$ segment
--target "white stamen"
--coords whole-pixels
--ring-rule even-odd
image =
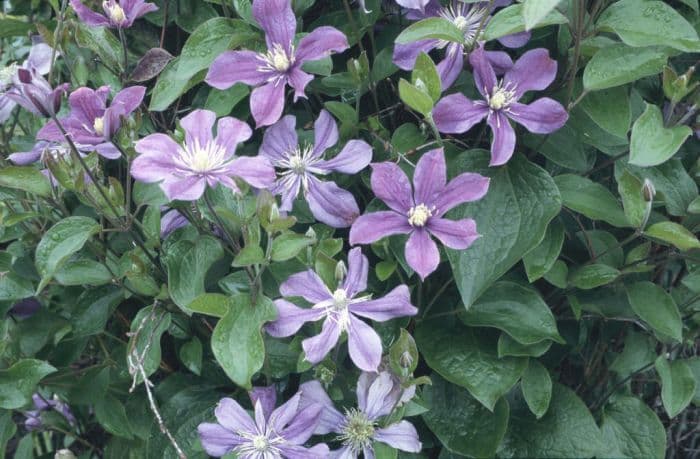
[[[115,3],[111,3],[108,1],[103,1],[103,8],[109,17],[111,21],[117,24],[123,23],[126,19],[125,13],[123,9],[119,4]]]
[[[295,62],[294,53],[294,48],[292,45],[290,54],[288,54],[284,47],[280,43],[275,43],[272,48],[265,53],[261,53],[258,57],[265,64],[257,68],[258,70],[263,71],[286,72]]]
[[[227,161],[225,148],[213,141],[211,141],[204,145],[200,145],[199,141],[195,140],[192,145],[186,144],[179,149],[179,157],[175,158],[178,163],[186,170],[198,173],[203,173],[212,172],[226,164]]]
[[[491,110],[507,110],[510,105],[517,100],[516,95],[516,85],[509,82],[505,83],[501,80],[494,86],[490,92],[486,91],[487,95],[487,102]]]
[[[287,153],[285,158],[280,160],[275,161],[275,166],[283,171],[279,174],[282,179],[288,179],[284,181],[290,184],[294,183],[293,176],[298,176],[301,180],[302,186],[304,193],[308,192],[309,179],[308,172],[318,172],[313,169],[313,165],[323,158],[318,157],[314,157],[313,150],[313,146],[307,145],[305,146],[298,146]]]
[[[429,208],[424,204],[420,204],[411,208],[408,213],[408,221],[411,226],[418,227],[422,227],[426,224],[430,217],[432,217],[436,207]]]
[[[489,12],[487,7],[478,7],[470,4],[459,2],[453,2],[448,6],[441,8],[439,15],[450,21],[462,32],[466,46],[470,48],[474,45],[483,32],[483,28],[482,23]],[[441,43],[441,46],[445,46],[447,42]]]
[[[18,68],[19,66],[15,63],[13,63],[8,66],[0,69],[0,89],[12,83],[14,77],[17,73]]]
[[[353,408],[346,411],[345,420],[342,428],[342,432],[338,437],[341,442],[350,448],[354,455],[359,455],[365,449],[371,446],[375,432],[375,423],[367,418],[365,413]]]
[[[93,125],[94,131],[98,136],[102,136],[104,133],[104,117],[98,117],[94,119]]]

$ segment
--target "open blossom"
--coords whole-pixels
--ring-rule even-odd
[[[71,0],[70,3],[72,7],[81,21],[90,26],[103,26],[113,28],[128,28],[132,26],[135,20],[143,16],[148,13],[158,10],[157,4],[152,3],[148,3],[143,0],[106,0],[101,3],[105,14],[98,13],[85,6],[80,0]]]
[[[368,244],[393,234],[409,234],[405,249],[405,260],[423,279],[436,269],[440,261],[439,250],[431,235],[435,237],[448,247],[460,250],[466,249],[479,237],[474,220],[468,218],[456,221],[443,218],[446,212],[460,204],[482,198],[488,190],[489,179],[474,173],[462,173],[447,184],[445,159],[442,148],[425,153],[419,160],[414,173],[414,189],[405,173],[394,162],[372,163],[371,187],[375,195],[389,206],[391,210],[375,212],[362,215],[353,224],[349,237],[351,244]]]
[[[250,138],[252,131],[247,124],[233,117],[220,118],[217,125],[217,136],[213,137],[212,130],[216,121],[216,114],[208,110],[195,110],[180,121],[185,134],[185,139],[182,145],[175,142],[171,137],[160,133],[152,134],[137,142],[135,148],[140,155],[133,161],[131,173],[137,180],[148,183],[160,182],[160,187],[170,200],[194,201],[200,198],[208,185],[212,187],[220,183],[236,192],[240,191],[233,178],[238,178],[257,188],[267,188],[274,183],[275,175],[274,169],[265,157],[238,157],[234,155],[238,144]]]
[[[357,367],[366,371],[376,371],[381,362],[382,347],[380,338],[371,326],[360,320],[358,316],[382,322],[395,318],[416,315],[417,309],[410,303],[410,294],[407,285],[400,285],[383,297],[376,299],[359,295],[366,289],[369,266],[368,260],[361,252],[360,247],[351,250],[348,256],[348,275],[335,291],[331,292],[316,273],[310,270],[292,275],[280,287],[280,293],[285,297],[301,297],[314,305],[309,309],[300,308],[283,298],[275,301],[279,317],[265,328],[274,337],[285,337],[294,334],[307,322],[323,320],[322,330],[319,335],[303,340],[302,345],[307,360],[315,364],[323,360],[339,340],[342,333],[347,332],[350,357]]]
[[[291,0],[254,0],[252,10],[254,17],[265,32],[268,52],[258,53],[251,51],[228,51],[218,56],[211,66],[206,78],[208,84],[219,89],[226,89],[238,82],[257,87],[252,91],[250,99],[251,111],[258,127],[272,125],[280,119],[284,108],[285,90],[287,83],[294,89],[294,100],[305,96],[305,88],[314,77],[300,69],[305,62],[321,59],[334,52],[341,52],[349,48],[345,35],[333,27],[325,26],[316,29],[302,38],[296,48],[294,44],[295,29],[297,23],[291,5]]]
[[[311,402],[301,406],[300,402],[302,395],[301,390],[288,401],[276,409],[276,390],[272,387],[256,388],[249,394],[254,407],[254,417],[250,416],[234,399],[226,398],[221,400],[215,410],[218,423],[203,423],[198,426],[198,431],[202,445],[208,454],[215,457],[220,457],[232,452],[240,459],[327,459],[329,452],[326,444],[318,444],[311,448],[302,446],[313,434],[320,420],[320,414],[323,408],[320,404]]]
[[[338,128],[332,117],[326,110],[322,110],[314,126],[314,145],[300,145],[295,129],[296,117],[289,115],[284,117],[266,131],[260,150],[260,154],[270,159],[279,172],[279,177],[272,192],[282,196],[281,211],[291,211],[294,200],[301,190],[315,218],[329,226],[340,228],[349,226],[359,214],[359,208],[352,194],[338,187],[334,182],[320,180],[317,176],[327,175],[333,172],[354,174],[365,168],[370,163],[372,156],[372,147],[362,140],[352,140],[334,157],[328,160],[324,159],[324,152],[338,142]]]
[[[344,414],[337,410],[319,382],[314,380],[301,384],[302,405],[320,404],[323,408],[320,421],[315,430],[315,434],[324,435],[332,432],[338,434],[338,439],[343,445],[341,449],[331,452],[330,457],[338,459],[358,458],[361,453],[366,458],[374,458],[373,442],[383,443],[401,451],[417,453],[423,449],[416,430],[412,424],[404,420],[380,427],[380,418],[389,415],[399,403],[403,392],[395,379],[387,372],[375,373],[362,373],[357,384],[357,394],[358,408],[346,410]]]
[[[85,87],[79,88],[70,94],[69,103],[71,110],[70,115],[60,120],[61,124],[76,144],[80,144],[82,150],[95,150],[101,155],[109,159],[117,159],[121,153],[111,141],[121,126],[122,118],[130,116],[142,102],[146,88],[142,86],[134,86],[126,88],[116,94],[108,107],[107,101],[110,91],[109,86],[103,86],[96,90]],[[49,121],[37,134],[37,139],[59,142],[64,141],[64,137],[54,121]]]
[[[54,88],[41,76],[40,69],[32,68],[19,68],[10,89],[3,94],[13,101],[34,114],[46,117],[50,117],[54,115],[59,111],[63,94],[68,90],[69,86],[67,83],[61,84]]]
[[[470,60],[474,70],[474,78],[476,87],[485,100],[473,101],[461,94],[454,94],[444,97],[433,110],[433,118],[439,131],[445,133],[463,133],[485,118],[493,133],[491,149],[491,166],[501,165],[507,162],[513,154],[515,146],[515,132],[508,119],[521,124],[531,132],[541,134],[546,134],[556,131],[564,125],[568,119],[568,114],[562,105],[554,100],[546,97],[538,99],[530,104],[523,104],[518,101],[526,91],[542,90],[549,86],[555,78],[557,70],[557,62],[549,57],[548,51],[542,48],[534,49],[523,54],[501,80],[497,79],[494,69],[486,57],[482,47],[471,53]]]

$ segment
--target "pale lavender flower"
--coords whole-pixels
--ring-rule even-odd
[[[165,213],[161,216],[160,231],[160,235],[161,239],[164,239],[172,232],[189,224],[189,220],[181,213],[175,209],[167,209]]]
[[[320,404],[310,403],[300,406],[302,391],[298,392],[287,402],[275,410],[276,398],[275,390],[273,386],[266,388],[256,388],[249,394],[254,407],[254,417],[251,417],[234,399],[226,398],[221,400],[215,410],[218,423],[203,423],[198,426],[198,431],[202,445],[208,454],[215,457],[220,457],[232,452],[240,459],[322,459],[327,458],[329,453],[327,445],[322,443],[310,448],[302,446],[312,435],[320,420],[319,416],[323,408]]]
[[[292,275],[280,286],[280,294],[285,297],[301,297],[313,304],[313,308],[303,309],[284,299],[275,300],[279,318],[267,325],[266,329],[269,334],[276,337],[284,337],[293,335],[307,322],[323,320],[322,330],[319,335],[305,339],[302,343],[306,358],[309,362],[316,364],[323,360],[339,340],[342,333],[347,332],[350,357],[357,367],[366,371],[376,371],[381,362],[382,348],[380,337],[368,324],[358,318],[358,316],[381,322],[400,317],[416,315],[417,309],[410,303],[410,294],[407,285],[401,285],[395,288],[384,297],[376,299],[359,295],[366,290],[369,265],[368,261],[359,248],[353,248],[348,255],[348,269],[347,276],[334,292],[330,291],[316,273],[310,270]]]
[[[333,181],[323,181],[316,178],[335,172],[347,174],[354,174],[365,168],[370,163],[372,156],[372,147],[362,140],[350,140],[336,156],[328,160],[324,159],[324,152],[338,142],[338,131],[337,124],[326,110],[322,110],[314,126],[314,145],[300,145],[295,129],[296,117],[288,115],[266,130],[260,150],[260,154],[270,159],[279,172],[279,177],[272,192],[282,196],[281,211],[290,211],[295,199],[301,190],[315,218],[330,226],[338,228],[350,226],[359,213],[359,208],[352,194],[340,188]]]
[[[132,26],[135,20],[143,16],[148,13],[158,10],[158,6],[153,3],[148,3],[143,0],[106,0],[101,3],[105,14],[98,13],[85,6],[80,0],[71,0],[70,3],[80,20],[90,26],[101,26],[113,28],[128,28]]]
[[[116,94],[108,107],[107,101],[110,91],[109,86],[103,86],[96,90],[85,87],[80,88],[70,93],[69,102],[71,109],[70,115],[60,120],[61,124],[75,143],[81,145],[82,150],[94,150],[104,157],[110,159],[120,158],[120,152],[111,140],[121,127],[122,118],[130,116],[140,105],[144,97],[146,88],[142,86],[134,86],[126,88]],[[37,133],[37,139],[59,142],[64,141],[64,137],[55,122],[51,120]]]
[[[41,413],[45,411],[54,410],[62,415],[70,425],[74,426],[78,423],[76,419],[69,407],[66,403],[62,401],[56,396],[52,399],[47,399],[36,392],[32,397],[35,409],[24,413],[26,417],[24,425],[27,430],[32,431],[41,429],[43,426],[43,422],[41,419]]]
[[[265,157],[235,156],[235,151],[239,143],[246,141],[252,135],[252,131],[247,124],[233,117],[220,118],[217,125],[217,136],[213,137],[212,130],[216,121],[216,114],[208,110],[195,110],[180,121],[185,134],[184,144],[180,145],[167,135],[160,133],[152,134],[137,142],[135,148],[140,155],[133,161],[131,172],[133,177],[142,182],[151,183],[160,182],[160,187],[170,200],[194,201],[201,197],[207,185],[211,187],[220,184],[236,192],[241,192],[232,177],[236,177],[256,188],[267,188],[273,185],[275,178],[275,170]]]
[[[17,73],[9,90],[4,93],[5,96],[29,111],[34,114],[46,117],[50,117],[54,115],[59,111],[62,97],[69,87],[67,83],[62,84],[53,89],[36,68],[19,68]]]
[[[462,173],[447,184],[445,157],[442,149],[436,149],[424,154],[417,163],[413,179],[414,184],[413,191],[407,175],[393,162],[372,163],[371,187],[375,195],[392,210],[369,213],[358,217],[351,228],[349,237],[351,245],[368,244],[393,234],[409,234],[405,249],[406,262],[424,279],[436,269],[440,261],[439,250],[431,235],[435,237],[448,247],[460,250],[466,249],[479,237],[474,220],[468,218],[456,221],[443,218],[448,211],[460,204],[482,198],[488,190],[489,179],[474,173]]]
[[[301,385],[302,405],[320,404],[323,408],[320,421],[315,430],[315,434],[324,435],[332,432],[338,434],[338,439],[343,445],[341,449],[331,452],[330,457],[336,459],[358,458],[361,453],[366,458],[374,458],[373,443],[377,442],[386,444],[401,451],[416,453],[421,451],[422,445],[415,427],[407,421],[403,420],[381,427],[381,418],[390,414],[399,403],[403,392],[395,379],[387,371],[378,373],[363,373],[358,380],[357,389],[357,409],[353,408],[346,410],[344,414],[337,410],[319,382],[314,380]]]
[[[209,85],[219,89],[226,89],[239,82],[255,87],[250,98],[251,111],[258,127],[272,125],[280,119],[284,108],[285,88],[288,83],[294,90],[294,101],[301,97],[306,97],[304,91],[313,76],[300,69],[305,62],[321,59],[335,52],[342,52],[348,48],[348,43],[344,34],[333,27],[325,26],[316,29],[302,38],[297,47],[293,46],[297,22],[291,6],[291,0],[254,0],[252,11],[254,17],[265,32],[268,52],[264,53],[249,51],[228,51],[218,56],[209,69],[206,80]]]
[[[508,119],[522,125],[531,132],[539,134],[548,134],[561,128],[568,121],[568,115],[564,107],[555,100],[545,97],[528,104],[523,104],[518,101],[526,91],[542,90],[549,86],[555,78],[557,70],[557,62],[549,57],[548,50],[541,48],[530,50],[523,54],[501,80],[498,80],[492,65],[486,57],[482,47],[470,53],[470,61],[474,70],[475,85],[485,100],[473,101],[461,94],[452,94],[439,101],[433,111],[433,118],[439,131],[445,133],[463,133],[485,118],[493,133],[491,149],[491,166],[505,164],[513,154],[515,146],[515,132]]]

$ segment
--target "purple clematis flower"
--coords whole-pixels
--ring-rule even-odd
[[[143,0],[106,0],[101,3],[105,14],[100,14],[88,8],[79,0],[71,0],[70,3],[72,7],[81,21],[90,26],[101,26],[113,28],[128,28],[132,26],[135,20],[143,16],[148,13],[158,10],[158,6],[153,3],[147,3]]]
[[[68,90],[69,84],[65,83],[53,88],[50,85],[41,75],[39,70],[35,68],[19,68],[12,85],[4,94],[8,98],[34,114],[46,117],[50,117],[56,114],[60,108],[62,95]]]
[[[185,143],[180,145],[167,135],[159,133],[149,135],[136,143],[135,148],[140,155],[133,162],[131,172],[133,177],[140,181],[148,183],[160,182],[160,187],[170,200],[194,201],[201,197],[207,185],[214,186],[220,183],[236,192],[241,192],[232,177],[236,177],[257,188],[267,188],[273,185],[275,178],[275,170],[265,157],[235,157],[235,151],[238,145],[251,137],[252,131],[247,124],[233,117],[220,118],[217,125],[217,136],[213,137],[212,130],[216,121],[216,114],[208,110],[195,110],[180,121],[185,133]]]
[[[362,254],[360,248],[353,248],[348,255],[349,264],[347,276],[334,292],[330,291],[316,273],[310,270],[292,275],[280,287],[280,293],[285,297],[301,297],[315,305],[309,309],[303,309],[282,298],[275,301],[279,317],[265,327],[269,334],[276,337],[285,337],[294,334],[307,322],[325,320],[320,334],[304,340],[302,344],[307,360],[314,364],[319,363],[337,343],[342,332],[347,332],[350,357],[357,367],[366,371],[376,371],[381,363],[382,347],[380,338],[372,328],[356,316],[359,316],[382,322],[395,318],[416,315],[417,309],[410,303],[410,294],[407,286],[403,285],[398,286],[382,298],[372,299],[368,296],[358,296],[366,289],[369,266],[367,258]]]
[[[338,187],[334,182],[319,180],[316,176],[336,172],[348,174],[354,174],[365,168],[370,163],[372,156],[372,147],[362,140],[350,140],[338,155],[329,160],[323,159],[324,152],[338,142],[338,131],[337,124],[326,110],[322,110],[314,126],[315,134],[314,145],[300,145],[295,129],[296,118],[288,114],[265,132],[260,151],[261,155],[268,158],[279,171],[279,178],[271,192],[282,195],[281,211],[290,211],[294,200],[301,190],[315,218],[331,227],[340,228],[350,226],[360,213],[359,208],[352,194]]]
[[[416,453],[421,451],[422,445],[415,427],[409,422],[404,420],[382,427],[378,421],[384,416],[391,414],[398,405],[403,392],[401,388],[388,372],[381,372],[377,374],[363,373],[358,380],[357,393],[358,409],[349,409],[343,414],[337,410],[319,382],[314,380],[302,384],[300,388],[302,395],[302,406],[309,404],[320,404],[323,408],[320,421],[315,431],[316,434],[323,435],[333,432],[338,434],[338,439],[343,445],[341,449],[331,452],[330,457],[336,459],[356,458],[362,453],[365,458],[374,458],[373,442],[383,443],[402,451]]]
[[[319,416],[323,408],[320,404],[310,403],[300,406],[302,391],[296,394],[279,408],[275,409],[276,399],[275,390],[273,386],[266,388],[256,388],[249,394],[254,405],[254,417],[252,417],[233,399],[225,398],[220,401],[215,411],[218,423],[203,423],[198,426],[198,431],[202,445],[208,454],[215,457],[221,457],[232,451],[240,459],[320,459],[327,458],[329,453],[327,445],[319,444],[311,448],[302,446],[312,435],[320,420]]]
[[[444,97],[433,110],[433,118],[439,131],[445,133],[463,133],[485,118],[493,133],[491,149],[491,166],[505,164],[513,154],[515,145],[515,132],[508,119],[524,125],[531,133],[548,134],[561,128],[568,120],[568,113],[561,104],[552,99],[543,97],[528,105],[518,102],[525,92],[532,90],[542,90],[549,86],[555,78],[557,70],[557,62],[549,57],[548,51],[542,48],[534,49],[524,53],[502,79],[498,80],[492,66],[486,57],[482,47],[470,54],[470,61],[474,69],[474,77],[477,88],[485,100],[473,101],[461,94],[454,94]]]
[[[165,213],[161,216],[160,231],[160,238],[164,239],[170,234],[174,231],[178,229],[188,225],[190,223],[185,216],[176,209],[166,209]]]
[[[70,135],[75,143],[80,145],[81,150],[95,150],[104,157],[110,159],[118,159],[121,153],[112,142],[114,136],[120,128],[122,118],[130,116],[142,102],[146,88],[142,86],[134,86],[126,88],[116,94],[108,108],[107,99],[111,89],[107,86],[103,86],[96,90],[85,87],[79,88],[70,94],[69,101],[71,111],[69,116],[60,120],[62,125]],[[64,141],[64,137],[54,121],[49,121],[37,134],[37,139],[59,142]]]
[[[24,413],[26,417],[24,424],[28,431],[34,431],[43,428],[43,423],[41,419],[41,413],[45,411],[54,410],[62,415],[70,425],[75,426],[78,422],[67,404],[62,401],[56,396],[52,399],[47,399],[36,392],[32,397],[35,409]]]
[[[228,51],[218,56],[211,66],[206,78],[208,84],[219,89],[226,89],[238,82],[257,87],[252,91],[250,99],[251,111],[258,127],[272,125],[280,119],[284,108],[285,88],[288,83],[294,89],[294,100],[305,96],[304,92],[307,85],[314,77],[300,69],[305,62],[321,59],[334,52],[342,52],[348,48],[347,39],[343,33],[332,27],[326,26],[320,27],[303,37],[295,49],[294,39],[297,22],[291,6],[291,0],[254,0],[252,12],[254,17],[266,33],[267,53],[258,53],[251,51]]]
[[[434,235],[445,245],[454,249],[465,250],[479,237],[474,220],[468,218],[456,221],[443,218],[446,212],[460,204],[482,198],[488,190],[489,179],[474,173],[462,173],[447,184],[445,159],[442,148],[425,153],[419,160],[414,173],[414,191],[406,174],[393,162],[372,163],[371,187],[376,196],[387,204],[391,210],[375,212],[362,215],[353,224],[349,237],[351,245],[368,244],[393,234],[410,234],[405,249],[405,257],[408,264],[424,279],[438,267],[440,256],[437,245],[429,236]]]

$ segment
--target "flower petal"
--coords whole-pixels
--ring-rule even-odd
[[[352,249],[351,249],[348,255],[348,268],[346,277],[343,283],[343,289],[346,291],[348,298],[354,298],[357,294],[365,291],[367,287],[367,282],[369,267],[368,259],[362,252],[361,248],[357,247]]]
[[[285,297],[301,297],[313,304],[316,304],[332,298],[332,294],[319,276],[313,270],[308,270],[291,275],[285,282],[280,285],[280,294]]]
[[[538,48],[526,52],[518,59],[510,70],[504,75],[504,82],[513,84],[516,94],[516,98],[520,98],[525,92],[533,90],[542,90],[548,87],[552,82],[556,76],[557,70],[557,62],[549,57],[549,51],[544,48]]]
[[[565,125],[568,119],[568,114],[565,108],[558,102],[552,99],[546,97],[537,100],[528,105],[517,103],[513,103],[509,108],[507,114],[511,119],[524,126],[531,132],[541,134],[547,134],[556,131]]]
[[[395,44],[393,54],[393,63],[403,70],[412,70],[415,66],[415,62],[418,56],[422,52],[427,53],[436,48],[440,44],[439,40],[430,39],[426,40],[421,40],[406,44]]]
[[[351,228],[349,238],[351,245],[362,244],[369,244],[390,235],[397,234],[406,234],[412,231],[413,227],[409,225],[407,216],[401,215],[392,211],[381,211],[362,215],[355,220]]]
[[[350,306],[351,312],[358,315],[376,321],[381,322],[400,317],[417,315],[418,309],[411,304],[410,293],[407,286],[403,285],[399,285],[383,297],[371,300],[353,304]]]
[[[437,64],[437,70],[441,80],[441,88],[443,92],[445,91],[456,81],[464,67],[464,49],[463,45],[456,43],[451,43],[447,48],[445,57],[441,62]]]
[[[323,309],[300,308],[290,302],[283,299],[279,299],[274,302],[278,315],[276,320],[266,325],[265,329],[270,336],[279,337],[286,337],[295,334],[307,322],[320,320],[324,315]]]
[[[332,53],[345,51],[349,46],[346,36],[336,28],[328,26],[322,26],[317,28],[302,38],[299,42],[295,56],[297,60],[302,62],[312,60],[318,60],[330,55]]]
[[[319,422],[319,417],[323,410],[323,406],[319,404],[312,404],[306,407],[302,408],[297,401],[297,408],[294,413],[294,417],[291,421],[287,421],[284,425],[274,426],[281,436],[289,442],[293,444],[304,444],[313,434]],[[300,396],[301,392],[298,392],[296,396]]]
[[[259,70],[262,64],[262,61],[257,53],[250,51],[226,51],[220,55],[214,60],[209,69],[205,80],[207,84],[218,89],[227,89],[236,83],[241,82],[247,85],[256,86],[263,84],[272,76],[271,72]]]
[[[372,382],[367,391],[364,406],[361,404],[357,406],[365,413],[370,420],[374,420],[381,416],[388,414],[393,407],[395,400],[391,400],[390,396],[394,390],[394,382],[391,373],[383,370]]]
[[[398,165],[392,162],[372,163],[371,186],[374,194],[385,203],[393,210],[402,214],[407,214],[410,208],[414,205],[411,185],[407,175],[403,172]]]
[[[529,42],[531,36],[531,32],[525,31],[518,33],[508,35],[498,38],[498,41],[504,46],[508,48],[518,48],[522,47]]]
[[[135,143],[135,149],[139,154],[134,160],[132,164],[131,171],[132,176],[137,180],[148,183],[158,182],[172,175],[177,167],[173,161],[173,157],[177,154],[179,147],[175,141],[165,134],[157,133],[149,135]]]
[[[334,407],[333,403],[319,381],[313,380],[301,384],[299,390],[302,395],[300,403],[300,408],[306,407],[313,404],[320,404],[323,408],[320,418],[319,423],[313,432],[318,435],[324,435],[331,432],[339,433],[345,417]]]
[[[259,401],[264,414],[266,418],[269,418],[275,408],[277,399],[275,385],[264,387],[254,387],[249,393],[252,404],[255,405]]]
[[[416,166],[414,174],[414,200],[416,204],[428,204],[432,202],[434,195],[443,189],[446,183],[446,167],[443,148],[438,148],[425,153],[419,160]]]
[[[143,100],[147,88],[143,86],[132,86],[122,90],[115,95],[110,105],[110,108],[121,108],[120,114],[123,116],[127,116],[137,109]]]
[[[195,201],[201,197],[205,190],[207,182],[204,177],[192,176],[183,177],[169,176],[159,185],[164,192],[169,200]]]
[[[70,118],[77,119],[92,128],[95,119],[103,116],[106,108],[106,99],[110,89],[104,85],[97,90],[85,87],[79,88],[72,92],[69,97],[69,104],[71,108]]]
[[[372,147],[363,140],[350,140],[340,152],[334,157],[329,160],[323,160],[314,164],[314,168],[323,169],[328,171],[339,172],[347,174],[355,174],[366,167],[372,161]]]
[[[253,90],[250,97],[250,102],[251,112],[256,122],[258,128],[274,124],[279,120],[284,108],[285,98],[285,85],[284,80],[280,80],[268,83]]]
[[[463,250],[469,247],[474,241],[480,237],[476,228],[476,222],[470,218],[455,221],[439,218],[431,218],[428,222],[427,228],[431,234],[439,239],[445,246],[458,250]]]
[[[485,53],[494,70],[497,75],[503,75],[513,66],[513,62],[508,53],[501,51],[486,51]]]
[[[469,60],[473,68],[473,75],[477,89],[485,99],[490,94],[492,90],[497,84],[497,79],[493,68],[485,52],[483,47],[479,47],[470,52]]]
[[[292,421],[299,409],[301,394],[298,392],[279,407],[272,412],[268,418],[269,420],[269,424],[275,431],[279,432]]]
[[[238,402],[230,398],[224,398],[220,400],[215,409],[215,415],[217,420],[221,425],[230,430],[236,432],[250,432],[252,433],[256,431],[256,426],[250,416],[238,403]]]
[[[34,68],[40,75],[45,75],[49,73],[52,61],[52,56],[54,52],[53,48],[41,41],[35,41],[35,37],[32,38],[33,43],[26,61],[23,66],[26,68]],[[57,50],[55,55],[61,55]]]
[[[432,217],[440,217],[456,206],[465,202],[469,202],[478,200],[485,196],[489,187],[490,179],[479,174],[473,173],[463,173],[448,182],[446,186],[435,197],[431,203],[436,209]]]
[[[506,115],[501,112],[495,112],[488,117],[487,121],[492,130],[493,136],[491,147],[491,157],[490,166],[496,166],[504,164],[510,159],[514,151],[516,138],[515,133]]]
[[[319,443],[310,448],[306,448],[302,446],[286,444],[281,445],[278,447],[283,455],[284,458],[293,459],[324,459],[328,458],[330,453],[328,446],[324,443]]]
[[[329,112],[324,109],[320,113],[314,124],[314,142],[313,153],[314,157],[318,157],[329,148],[335,145],[338,141],[338,129],[337,124]]]
[[[276,176],[275,172],[273,167],[267,158],[260,156],[254,157],[242,156],[236,158],[228,164],[227,170],[229,174],[238,177],[254,187],[260,189],[265,189],[273,186]]]
[[[225,455],[242,443],[242,438],[234,434],[234,433],[218,424],[210,423],[200,423],[197,429],[202,446],[208,455],[215,457],[221,457]]]
[[[297,22],[289,0],[253,0],[252,15],[265,32],[268,49],[272,49],[275,44],[279,44],[286,50],[288,54],[291,52],[291,45],[294,38]]]
[[[251,137],[252,131],[249,125],[242,121],[232,117],[225,117],[218,120],[217,127],[216,143],[226,149],[227,157],[229,157],[233,155],[238,145]]]
[[[364,371],[377,371],[381,361],[382,351],[381,339],[371,326],[350,314],[350,321],[348,327],[348,348],[350,357],[354,364],[360,369]]]
[[[65,140],[62,134],[53,120],[50,120],[37,132],[36,137],[39,140],[44,140],[56,142],[62,142]]]
[[[115,145],[111,142],[104,142],[94,146],[95,151],[100,155],[108,159],[116,159],[120,158],[121,154]]]
[[[180,124],[184,130],[186,138],[185,140],[188,145],[193,145],[196,143],[201,146],[209,144],[213,139],[212,129],[216,121],[216,115],[213,111],[201,109],[196,109],[180,120]]]
[[[359,457],[359,453],[355,453],[349,446],[345,446],[337,450],[331,451],[330,454],[329,459],[356,459]]]
[[[305,97],[305,89],[308,84],[314,79],[314,76],[303,71],[299,67],[295,67],[288,73],[288,82],[291,87],[295,89],[294,96],[294,103],[301,97]]]
[[[268,128],[265,132],[260,150],[260,154],[265,156],[274,161],[282,160],[288,157],[298,146],[298,137],[295,129],[296,125],[296,118],[292,115],[286,115],[273,125]]]
[[[437,269],[440,261],[440,256],[437,245],[431,238],[427,230],[421,228],[415,230],[409,237],[405,247],[405,258],[410,267],[416,271],[423,280],[430,274]]]
[[[77,0],[70,0],[70,3],[76,14],[81,21],[90,26],[96,27],[97,26],[109,26],[110,24],[107,18],[104,16],[95,12],[89,8],[84,5],[81,1]]]
[[[418,434],[414,426],[407,421],[403,420],[398,423],[392,424],[385,428],[381,428],[376,430],[373,438],[377,441],[384,443],[396,449],[407,452],[418,453],[421,451],[422,447]]]
[[[302,341],[302,346],[304,350],[306,360],[315,365],[323,360],[337,343],[340,337],[341,329],[338,323],[330,318],[327,318],[323,323],[321,331],[318,335],[306,339]]]
[[[439,131],[443,133],[454,134],[464,133],[487,116],[489,110],[485,104],[473,102],[461,93],[455,93],[442,98],[436,105],[433,110],[433,119]]]
[[[308,191],[306,198],[312,213],[317,220],[329,226],[336,228],[342,228],[349,227],[356,219],[360,215],[360,211],[352,193],[337,186],[334,182],[326,181],[320,181],[310,177],[308,184]]]

